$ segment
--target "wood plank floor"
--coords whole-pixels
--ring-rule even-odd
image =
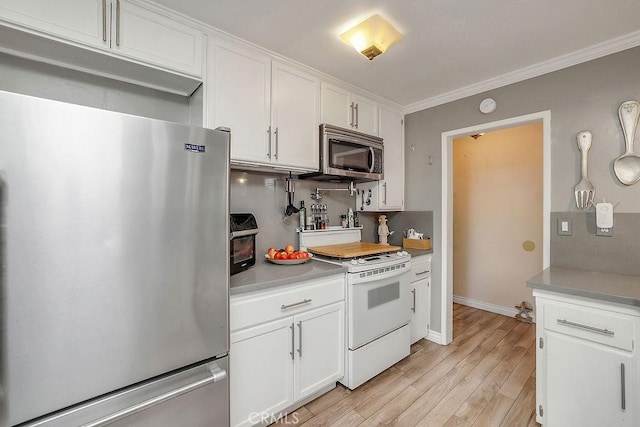
[[[348,390],[340,384],[333,390],[300,408],[278,423],[308,427],[319,426],[472,426],[494,426],[517,427],[539,426],[535,420],[535,325],[520,323],[515,319],[460,305],[454,304],[453,343],[445,347],[422,339],[413,345],[409,356],[353,391]]]

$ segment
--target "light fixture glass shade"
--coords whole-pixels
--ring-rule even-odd
[[[386,51],[389,46],[402,39],[402,34],[397,31],[393,26],[378,14],[374,14],[354,27],[341,34],[340,38],[346,43],[353,46],[356,50],[371,60],[378,55]]]

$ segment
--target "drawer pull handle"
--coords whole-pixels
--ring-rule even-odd
[[[624,363],[621,363],[621,406],[622,410],[626,410],[626,395],[625,376],[625,367]]]
[[[425,270],[425,271],[415,273],[416,277],[417,276],[429,273],[429,270]]]
[[[310,303],[313,301],[310,299],[304,299],[303,301],[295,302],[297,303],[287,304],[288,305],[283,304],[281,307],[281,310],[284,310],[301,305]]]
[[[609,336],[613,336],[615,335],[614,331],[611,331],[607,329],[597,328],[595,327],[572,322],[565,319],[557,319],[557,324],[573,327],[590,331],[602,334]]]

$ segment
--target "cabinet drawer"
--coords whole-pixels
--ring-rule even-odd
[[[431,261],[430,257],[425,257],[421,258],[412,259],[411,276],[411,282],[426,278],[431,277]]]
[[[257,324],[296,314],[311,309],[344,300],[345,294],[345,278],[341,275],[332,278],[306,282],[300,285],[279,290],[271,290],[232,297],[230,303],[230,330],[234,331]]]
[[[544,329],[550,330],[604,344],[610,346],[630,351],[633,351],[633,330],[634,324],[633,319],[629,316],[599,309],[575,305],[546,301],[544,305]]]

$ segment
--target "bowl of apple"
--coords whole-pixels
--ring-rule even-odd
[[[303,250],[295,250],[293,245],[289,244],[283,249],[277,249],[273,247],[270,247],[265,255],[265,259],[272,263],[282,265],[292,265],[301,264],[307,262],[314,257],[313,255]]]

